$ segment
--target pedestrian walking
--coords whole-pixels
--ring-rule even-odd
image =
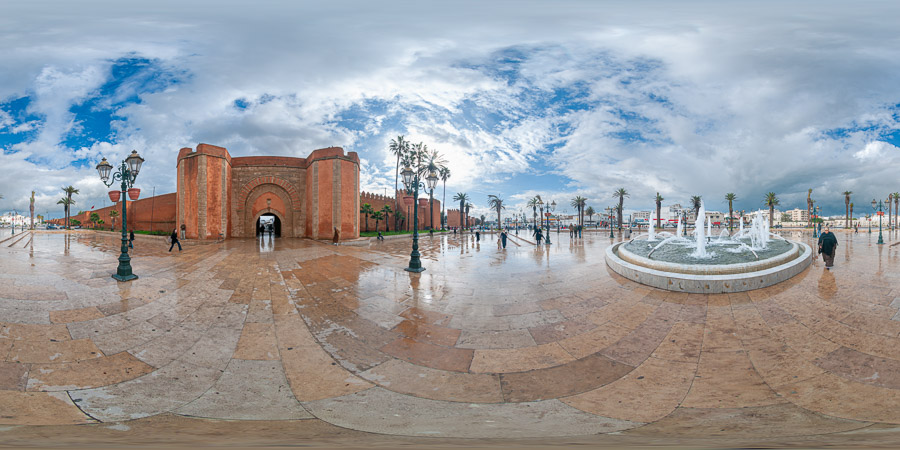
[[[540,245],[543,238],[542,233],[543,235],[542,229],[540,228],[536,228],[535,231],[535,237],[537,245]]]
[[[507,233],[506,231],[502,231],[500,235],[500,241],[503,249],[505,249],[507,244]]]
[[[830,230],[828,226],[826,226],[820,236],[818,242],[818,252],[822,255],[827,271],[833,266],[834,258],[838,242],[836,237]]]
[[[333,245],[339,245],[340,239],[340,231],[337,227],[333,227],[334,232],[333,237]]]
[[[177,229],[173,229],[173,231],[170,237],[170,240],[171,244],[169,250],[169,252],[171,252],[174,246],[178,245],[179,252],[182,251],[182,247],[179,240],[178,236]]]
[[[129,248],[133,248],[133,242],[135,238],[134,231],[135,230],[131,229],[129,235]]]
[[[377,233],[377,240],[379,240],[383,241],[384,239],[384,238],[381,231],[379,230]]]
[[[582,235],[582,228],[584,228],[580,225],[577,226],[578,233],[578,237],[580,238],[584,237]]]
[[[568,228],[569,228],[570,239],[574,238],[574,227],[570,224]]]

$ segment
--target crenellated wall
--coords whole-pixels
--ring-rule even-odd
[[[252,237],[256,235],[256,225],[260,215],[271,214],[279,219],[281,235],[285,237],[310,237],[316,239],[332,238],[335,227],[339,229],[343,240],[358,237],[359,159],[355,152],[344,153],[341,147],[332,147],[313,151],[307,158],[279,157],[232,157],[225,148],[200,143],[195,150],[188,148],[181,149],[178,156],[177,222],[184,225],[186,238],[215,239],[221,235],[225,237]]]
[[[396,208],[395,204],[398,204],[403,214],[404,219],[399,225],[401,230],[406,230],[411,229],[413,218],[413,206],[407,206],[404,201],[405,191],[397,191],[400,199],[399,203],[395,203],[395,198],[393,197],[365,192],[361,192],[359,201],[360,209],[365,202],[370,204],[374,211],[379,211],[385,205],[389,205],[393,212]],[[429,219],[428,198],[420,194],[419,203],[419,230],[427,230],[433,223],[436,230],[440,228],[440,214],[441,202],[436,198],[434,199],[433,208],[433,218]],[[359,213],[359,224],[360,230],[365,231],[366,227],[366,215]],[[388,222],[389,230],[394,230],[395,226],[394,217],[391,213]],[[375,231],[375,221],[369,216],[369,231]],[[384,222],[379,223],[379,229],[383,231],[386,230]]]

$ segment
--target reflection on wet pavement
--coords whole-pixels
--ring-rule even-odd
[[[85,424],[161,417],[248,420],[319,420],[348,429],[388,435],[496,438],[571,436],[614,432],[638,440],[660,437],[746,439],[782,439],[813,435],[819,443],[842,439],[836,434],[900,423],[900,383],[893,374],[900,368],[900,293],[895,288],[900,250],[875,246],[871,235],[839,235],[842,255],[834,271],[825,271],[820,260],[792,280],[769,288],[737,294],[705,295],[660,291],[628,281],[607,270],[603,254],[611,241],[605,234],[588,232],[582,240],[555,233],[552,246],[535,247],[524,232],[499,250],[495,234],[421,236],[424,273],[405,273],[410,247],[409,239],[388,240],[365,246],[335,246],[322,242],[268,237],[212,243],[187,242],[183,252],[169,253],[164,238],[138,236],[131,262],[139,279],[125,284],[112,281],[120,244],[116,233],[32,232],[0,244],[0,386],[1,424],[46,425]]]

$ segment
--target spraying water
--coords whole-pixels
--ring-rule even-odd
[[[647,240],[650,241],[655,241],[656,239],[654,227],[651,220],[651,222],[648,228],[648,236]]]
[[[697,218],[695,221],[695,227],[696,247],[695,251],[691,254],[692,257],[699,258],[706,258],[710,255],[706,251],[706,233],[704,227],[705,211],[705,207],[702,200],[698,211]]]
[[[676,236],[683,236],[683,226],[681,218],[679,217],[678,219],[676,231]]]
[[[743,235],[744,231],[744,227],[743,218],[742,216],[739,222],[739,229],[738,236],[739,236]]]
[[[706,219],[707,231],[706,235],[710,237],[712,236],[711,221],[711,217],[710,217]]]

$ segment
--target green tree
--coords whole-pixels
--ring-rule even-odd
[[[65,224],[69,224],[69,210],[72,203],[72,199],[71,201],[68,197],[62,197],[61,199],[57,201],[57,204],[59,204],[63,205],[64,209],[64,214]],[[68,225],[65,226],[68,228]]]
[[[375,212],[371,205],[368,203],[364,203],[359,212],[365,215],[366,226],[366,230],[364,231],[368,232],[369,231],[368,227],[368,223],[369,215],[373,214]]]
[[[497,212],[497,216],[498,220],[497,219],[498,228],[501,228],[501,210],[506,209],[504,205],[504,200],[498,196],[494,195],[488,195],[488,206]]]
[[[657,228],[661,228],[661,205],[664,198],[657,192],[655,197],[656,209],[657,224]]]
[[[774,221],[774,207],[780,204],[779,200],[774,192],[770,192],[765,195],[764,204],[769,207],[769,225],[771,229]]]
[[[386,231],[390,231],[389,226],[389,219],[388,221],[389,216],[393,213],[393,211],[390,206],[391,205],[385,204],[380,210],[380,211],[383,215],[385,223],[386,229]],[[376,227],[376,232],[377,230],[377,225]]]
[[[699,210],[701,206],[702,200],[702,196],[697,195],[699,196],[692,196],[691,199],[691,204],[693,208],[695,213],[695,217],[699,217]]]
[[[533,223],[534,227],[538,227],[537,219],[537,209],[542,202],[541,197],[538,195],[530,199],[529,199],[526,205],[533,208]]]
[[[844,191],[843,194],[845,197],[846,215],[845,224],[845,228],[849,228],[849,219],[850,217],[849,208],[852,191],[847,190],[849,191]]]
[[[405,140],[404,136],[400,135],[396,139],[392,139],[389,145],[389,151],[396,156],[395,179],[395,188],[394,192],[395,202],[395,208],[400,209],[399,202],[398,188],[399,168],[401,160],[409,150],[409,142]]]
[[[895,192],[894,194],[893,192],[894,208],[895,222],[895,226],[900,226],[900,221],[897,220],[900,219],[900,193]]]
[[[592,222],[592,216],[596,214],[596,212],[593,208],[592,206],[588,206],[584,212],[586,214],[589,216],[589,221]]]
[[[451,174],[450,169],[445,166],[440,168],[439,173],[440,178],[443,184],[442,202],[441,207],[442,207],[441,216],[441,228],[444,229],[446,224],[446,185],[446,181],[450,178]]]
[[[96,212],[92,212],[89,217],[89,221],[93,223],[95,228],[100,219],[100,215]]]
[[[66,208],[66,222],[69,223],[69,213],[71,206],[75,204],[75,202],[72,198],[73,195],[79,194],[79,190],[70,185],[62,188],[63,191],[66,195],[68,202],[69,208]]]
[[[378,211],[374,211],[372,214],[372,218],[376,220],[376,233],[379,229],[379,222],[383,219],[385,218],[382,212],[380,210]]]
[[[737,198],[734,193],[727,193],[725,196],[726,201],[728,201],[729,209],[729,233],[733,230],[733,203]]]
[[[461,231],[465,229],[467,221],[465,219],[466,205],[470,199],[466,193],[460,192],[453,197],[453,201],[458,201],[459,203],[460,222],[459,226]]]
[[[812,226],[812,210],[814,201],[811,198],[811,194],[813,190],[814,189],[810,188],[808,189],[807,204],[807,214],[808,220],[807,227]]]
[[[116,218],[117,218],[119,214],[117,210],[113,209],[114,210],[111,210],[109,214],[112,220],[112,229],[115,230],[116,224]]]
[[[624,199],[626,197],[630,197],[629,193],[623,188],[619,188],[618,190],[614,191],[613,196],[614,198],[618,198],[618,204],[616,208],[617,212],[618,228],[621,232],[622,226],[623,211]]]
[[[583,221],[584,209],[586,205],[586,198],[579,195],[575,197],[571,200],[570,205],[575,208],[578,213],[579,217],[579,225],[583,226]]]
[[[399,230],[404,229],[405,227],[405,219],[406,219],[405,215],[402,211],[396,211],[394,214],[395,220],[400,224],[398,228],[395,229]]]

